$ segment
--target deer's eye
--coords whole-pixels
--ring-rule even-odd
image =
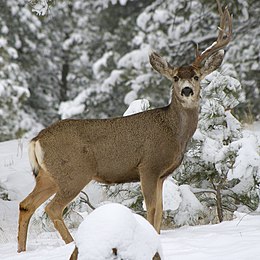
[[[179,77],[178,76],[174,76],[173,78],[176,83],[179,79]]]
[[[195,77],[194,75],[194,80],[198,81],[199,79],[200,78],[196,75]]]

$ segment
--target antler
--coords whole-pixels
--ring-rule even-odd
[[[199,68],[204,60],[219,50],[223,49],[230,41],[232,36],[232,17],[229,12],[226,6],[223,13],[223,11],[221,6],[219,0],[216,0],[218,5],[218,8],[220,16],[220,24],[218,28],[219,31],[217,40],[211,46],[206,49],[201,53],[199,53],[198,47],[198,43],[197,45],[196,52],[196,56],[195,60],[192,65]]]

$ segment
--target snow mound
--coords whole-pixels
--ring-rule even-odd
[[[146,99],[137,99],[139,100],[135,100],[132,102],[131,103],[128,108],[123,115],[124,116],[126,116],[134,114],[147,110],[150,106],[149,101]]]
[[[170,176],[164,181],[163,186],[163,210],[170,210],[174,211],[178,209],[182,201],[182,197],[181,196],[179,187]]]
[[[114,203],[110,203],[102,206],[93,211],[80,225],[76,235],[76,242],[79,252],[78,260],[115,259],[144,260],[152,259],[157,252],[162,256],[159,236],[150,223],[149,223],[142,217],[132,213],[127,207]]]
[[[29,194],[33,187],[35,181],[31,171],[27,153],[28,153],[28,139],[22,139],[20,140],[13,140],[0,143],[0,188],[2,188],[6,191],[8,196],[8,200],[21,200]],[[1,206],[0,209],[1,212]]]

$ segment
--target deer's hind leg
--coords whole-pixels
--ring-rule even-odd
[[[59,232],[62,238],[66,244],[67,244],[73,241],[73,238],[70,233],[63,220],[63,212],[66,206],[76,197],[89,181],[91,181],[91,178],[87,179],[84,180],[75,178],[75,179],[70,181],[69,186],[68,184],[64,184],[64,188],[61,182],[60,185],[56,194],[49,204],[46,206],[45,210],[48,215],[54,224],[55,229]]]
[[[64,197],[62,192],[58,191],[55,196],[47,206],[46,206],[45,210],[47,214],[52,221],[56,230],[59,232],[62,238],[65,242],[66,244],[71,242],[74,240],[73,239],[65,224],[63,220],[63,212],[68,203],[72,201],[76,196],[77,194],[75,196],[71,197]]]
[[[29,222],[33,214],[38,207],[56,192],[57,189],[55,184],[50,176],[45,172],[41,169],[40,169],[39,173],[36,178],[36,184],[32,192],[20,203],[19,208],[19,216],[18,239],[18,252],[21,252],[26,250],[26,244],[28,228]]]

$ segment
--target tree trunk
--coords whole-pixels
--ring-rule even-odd
[[[216,200],[217,206],[216,204],[217,208],[217,213],[219,221],[222,222],[223,220],[223,210],[222,203],[221,188],[223,186],[219,185],[218,184],[216,191]]]
[[[61,80],[60,97],[60,101],[66,101],[68,100],[67,93],[68,87],[67,82],[67,78],[69,71],[69,64],[67,60],[65,60],[62,66],[62,70],[61,74],[62,74]]]

